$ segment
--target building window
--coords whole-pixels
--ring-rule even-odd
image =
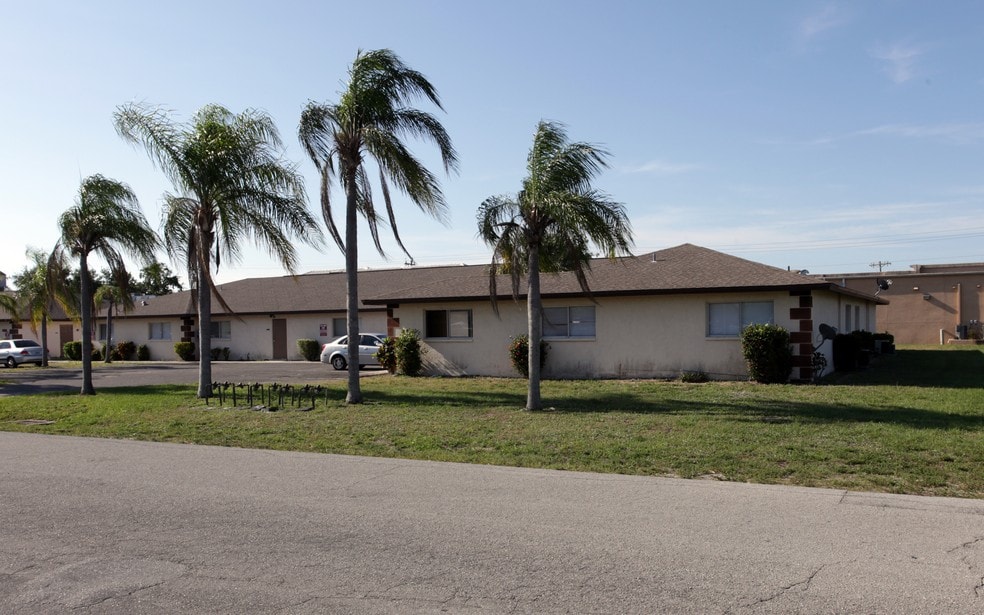
[[[167,322],[153,322],[148,324],[148,340],[171,340],[171,323]]]
[[[562,338],[594,338],[596,329],[595,310],[594,306],[575,306],[571,307],[551,307],[542,309],[543,337]]]
[[[848,305],[845,305],[845,332],[849,333],[854,330],[852,324],[852,306]]]
[[[338,337],[347,334],[347,318],[332,318],[332,329],[334,337]]]
[[[464,310],[425,310],[425,338],[471,338],[473,334],[472,309]]]
[[[752,324],[774,324],[774,314],[773,301],[761,302],[709,303],[707,311],[707,335],[713,337],[737,337],[744,328]]]
[[[97,339],[100,341],[105,341],[107,336],[107,325],[104,323],[99,323],[97,331]]]
[[[231,339],[231,321],[226,320],[222,321],[211,321],[211,338],[216,339]]]

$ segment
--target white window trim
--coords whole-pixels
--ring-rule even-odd
[[[571,305],[567,306],[546,306],[541,309],[541,332],[543,329],[543,311],[549,309],[565,309],[567,313],[566,321],[568,334],[564,336],[552,335],[543,334],[543,339],[553,341],[569,341],[573,342],[582,341],[595,341],[597,338],[597,311],[596,306],[590,305]],[[572,326],[570,311],[575,308],[590,308],[594,316],[594,332],[590,335],[579,335],[575,336],[569,334]]]
[[[763,324],[775,324],[775,304],[774,300],[760,300],[758,301],[712,301],[706,303],[705,314],[705,335],[707,339],[716,340],[733,340],[739,338],[742,329],[750,324],[760,324],[750,322],[746,323],[746,319],[744,315],[745,304],[762,304],[767,303],[772,305],[772,317],[768,323],[760,323]],[[738,305],[739,312],[738,333],[711,333],[711,305]]]
[[[435,309],[425,309],[423,315],[424,339],[433,341],[452,342],[470,342],[474,340],[474,316],[472,308],[439,308]],[[451,333],[451,312],[467,312],[468,316],[468,325],[469,331],[467,336],[431,336],[427,335],[427,312],[441,312],[446,312],[446,318],[448,333]]]

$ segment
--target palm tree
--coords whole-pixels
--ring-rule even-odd
[[[92,383],[91,341],[93,292],[88,260],[94,252],[106,261],[111,271],[125,270],[121,251],[150,263],[159,244],[159,240],[140,211],[136,196],[126,184],[96,174],[83,180],[75,205],[60,216],[58,222],[60,237],[55,249],[59,259],[62,253],[78,258],[81,275],[80,311],[81,315],[83,380],[81,394],[90,395],[95,393]]]
[[[152,160],[172,182],[177,194],[166,194],[163,230],[166,248],[171,258],[186,265],[191,286],[197,299],[198,319],[199,383],[197,395],[201,398],[211,397],[211,318],[213,293],[227,313],[233,312],[217,289],[212,276],[213,264],[217,272],[223,257],[234,262],[239,259],[245,241],[266,247],[288,272],[296,270],[297,258],[294,242],[298,240],[316,246],[320,245],[322,236],[315,220],[307,210],[303,181],[293,165],[281,158],[282,143],[272,120],[267,114],[251,109],[235,115],[220,105],[203,106],[187,125],[176,124],[169,113],[159,108],[129,104],[119,107],[114,115],[116,128],[121,137],[134,144],[143,145]]]
[[[106,304],[106,337],[103,359],[105,363],[112,363],[113,347],[112,343],[113,335],[113,311],[118,307],[125,313],[134,308],[134,302],[129,290],[129,275],[124,269],[114,272],[109,272],[108,281],[101,284],[95,291],[93,301],[95,306]]]
[[[384,256],[378,232],[378,225],[388,223],[401,250],[413,261],[398,234],[389,186],[391,182],[426,213],[443,220],[446,215],[446,204],[437,179],[409,150],[402,140],[406,136],[432,141],[438,146],[445,171],[449,173],[457,168],[457,155],[444,128],[434,116],[409,106],[417,99],[425,98],[443,111],[436,89],[423,75],[404,64],[392,51],[384,49],[358,53],[349,71],[349,81],[336,104],[309,103],[302,114],[299,129],[299,140],[320,173],[322,215],[332,238],[345,255],[347,282],[347,317],[348,357],[357,357],[359,340],[358,254],[357,223],[359,213],[367,220],[376,249]],[[346,199],[344,241],[334,222],[330,189],[336,174]],[[380,187],[386,212],[385,221],[377,210],[364,160],[367,155],[378,165]],[[362,403],[358,361],[349,360],[347,403]]]
[[[589,143],[569,142],[562,124],[541,121],[538,125],[527,161],[527,176],[517,197],[498,196],[485,199],[478,211],[479,235],[493,250],[490,272],[490,298],[497,314],[497,274],[507,270],[511,277],[513,297],[518,298],[522,274],[527,274],[527,299],[529,380],[527,410],[540,410],[540,343],[542,339],[540,272],[573,271],[583,292],[589,293],[586,272],[590,265],[591,243],[609,258],[631,253],[632,233],[623,205],[591,187],[591,181],[606,165],[607,152]]]
[[[29,248],[26,253],[31,264],[13,278],[14,283],[18,290],[16,302],[22,313],[29,317],[32,329],[36,332],[40,331],[41,344],[43,352],[42,366],[48,366],[49,357],[47,338],[47,324],[51,317],[51,311],[57,303],[70,316],[77,316],[78,296],[72,289],[68,280],[68,266],[62,255],[55,253],[49,255],[40,250]]]

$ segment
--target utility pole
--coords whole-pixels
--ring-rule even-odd
[[[877,267],[880,274],[883,270],[883,267],[886,266],[891,265],[891,262],[885,261],[880,261],[880,260],[869,264],[870,267],[875,268]]]

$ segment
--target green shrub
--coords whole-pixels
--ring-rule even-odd
[[[761,383],[786,383],[792,370],[792,351],[790,345],[790,337],[788,331],[781,326],[770,324],[753,324],[745,328],[740,335],[743,355],[746,361],[750,377],[755,381]]]
[[[222,347],[221,352],[221,356],[222,360],[227,361],[229,360],[231,355],[231,351],[229,347]]]
[[[124,341],[118,343],[113,347],[111,357],[114,360],[121,360],[128,361],[132,359],[136,351],[136,345],[131,341]]]
[[[103,354],[99,347],[92,347],[91,358],[94,361],[99,361],[103,360]]]
[[[63,344],[62,354],[67,359],[76,361],[81,360],[82,352],[82,341],[71,341]]]
[[[176,354],[181,360],[188,361],[194,360],[195,346],[194,342],[182,342],[184,341],[174,343],[174,350]]]
[[[210,356],[211,360],[216,361],[220,359],[222,352],[222,347],[214,347],[210,349]]]
[[[427,351],[421,346],[419,330],[411,329],[403,329],[400,334],[396,339],[395,344],[396,364],[399,372],[407,376],[414,377],[419,375],[422,370],[422,355]]]
[[[296,343],[300,353],[305,360],[310,361],[318,361],[320,357],[320,351],[321,347],[318,341],[313,339],[298,339]]]
[[[685,370],[680,373],[679,380],[684,383],[705,383],[709,381],[708,375],[701,369],[695,370]]]
[[[390,373],[395,374],[397,370],[397,365],[396,346],[395,339],[391,337],[385,337],[375,353],[375,356],[380,365]]]
[[[862,350],[873,351],[875,347],[875,334],[867,331],[859,330],[851,331],[851,335],[858,339],[859,347]]]
[[[510,338],[509,351],[510,360],[513,367],[522,377],[529,378],[529,338],[527,334],[523,334]],[[540,346],[540,366],[541,370],[544,368],[549,347],[550,346],[541,339]]]
[[[861,340],[856,336],[848,334],[837,334],[834,338],[832,344],[832,348],[834,367],[834,371],[845,372],[854,371],[858,366],[859,359],[861,352]]]
[[[148,361],[150,358],[150,351],[147,345],[142,344],[137,347],[136,352],[136,357],[138,361]]]

